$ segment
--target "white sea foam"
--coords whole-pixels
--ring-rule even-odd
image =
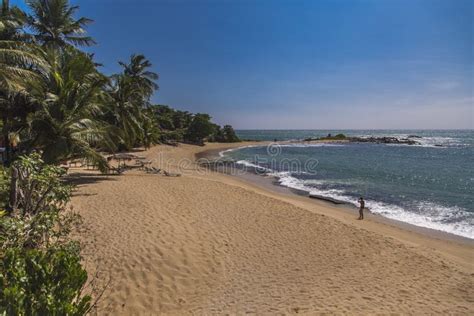
[[[457,139],[450,137],[422,137],[424,138],[416,139],[420,144],[417,146],[428,147],[433,147],[440,148],[445,147],[462,146],[466,144],[461,143],[459,139]]]
[[[373,213],[379,214],[385,217],[405,222],[418,226],[446,232],[472,239],[474,239],[474,222],[467,212],[458,208],[441,206],[430,202],[425,201],[419,202],[419,213],[410,212],[400,207],[375,201],[367,201],[367,205]],[[454,218],[464,217],[460,213],[464,214],[466,219],[453,221]]]
[[[245,160],[240,160],[235,163],[245,166],[246,167],[254,168],[266,172],[267,174],[273,171],[271,170],[273,169],[266,168],[250,162]]]
[[[417,226],[428,228],[445,232],[469,238],[474,240],[474,220],[469,213],[459,208],[445,207],[430,202],[424,201],[419,202],[414,208],[418,209],[420,213],[416,213],[395,205],[369,199],[365,203],[371,212],[392,219],[408,223]],[[357,199],[346,194],[344,190],[334,189],[325,189],[317,188],[317,185],[328,183],[323,180],[304,180],[298,179],[287,172],[278,172],[272,171],[268,174],[277,177],[280,185],[290,188],[305,191],[312,195],[318,195],[357,205]],[[465,217],[460,221],[458,219]]]
[[[283,147],[291,147],[298,148],[317,147],[340,147],[344,146],[344,144],[340,144],[324,143],[315,143],[311,144],[297,143],[292,143],[290,144],[281,144],[278,146]]]
[[[221,157],[225,157],[225,154],[230,152],[246,148],[259,147],[256,145],[247,145],[249,146],[244,146],[233,148],[232,148],[225,150],[219,152],[219,156]]]

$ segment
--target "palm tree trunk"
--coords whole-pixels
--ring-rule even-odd
[[[18,184],[19,170],[15,167],[13,165],[11,175],[10,189],[9,196],[9,203],[7,207],[7,211],[11,214],[17,209],[18,205]]]
[[[5,164],[8,166],[11,160],[11,146],[9,138],[8,118],[8,111],[4,111],[2,118],[2,124],[3,122],[2,129],[2,133],[5,149]]]
[[[2,3],[2,12],[6,15],[9,10],[9,0],[3,0]]]

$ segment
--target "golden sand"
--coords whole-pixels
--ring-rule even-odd
[[[72,204],[85,221],[78,235],[84,246],[84,260],[91,276],[98,270],[100,284],[110,283],[98,304],[98,314],[124,315],[251,314],[338,313],[361,314],[387,313],[408,314],[474,314],[474,243],[441,239],[406,230],[372,216],[363,221],[356,221],[357,215],[308,198],[277,193],[231,176],[204,171],[192,162],[199,151],[233,146],[226,144],[213,144],[203,147],[182,145],[178,147],[158,146],[140,154],[154,160],[155,167],[164,167],[169,171],[177,171],[177,162],[181,161],[181,177],[168,177],[131,170],[120,176],[102,176],[86,171],[76,170],[76,175],[81,174]]]

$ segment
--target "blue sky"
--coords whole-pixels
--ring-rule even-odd
[[[209,112],[218,123],[231,123],[235,128],[290,128],[294,129],[367,128],[474,128],[473,63],[474,1],[452,0],[439,1],[433,0],[315,0],[311,1],[189,0],[164,1],[142,0],[85,0],[72,2],[81,6],[79,14],[96,20],[87,30],[99,44],[91,48],[106,73],[118,71],[117,60],[126,60],[131,53],[143,53],[153,62],[154,68],[160,75],[160,89],[153,98],[155,102],[194,112]]]

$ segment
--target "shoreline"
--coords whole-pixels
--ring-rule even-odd
[[[330,313],[371,314],[409,313],[426,314],[447,313],[468,314],[474,312],[474,246],[458,241],[441,239],[406,230],[390,223],[381,223],[370,216],[364,221],[355,221],[355,213],[338,206],[296,195],[284,188],[267,182],[265,187],[246,179],[211,171],[196,164],[194,160],[208,150],[220,151],[245,145],[265,144],[265,143],[211,144],[201,147],[183,144],[177,147],[159,145],[141,153],[157,167],[172,172],[182,172],[182,177],[168,177],[132,169],[119,176],[103,176],[94,171],[76,169],[70,170],[78,185],[72,200],[72,207],[83,217],[83,224],[76,234],[83,247],[83,259],[90,276],[98,276],[97,284],[103,284],[106,290],[97,307],[97,313],[119,315],[158,313],[168,315],[213,314],[293,314],[299,312],[310,314]]]
[[[248,171],[243,174],[234,175],[228,174],[227,175],[249,182],[266,189],[279,193],[290,193],[291,195],[302,196],[317,203],[324,203],[325,206],[332,206],[358,217],[357,210],[357,206],[347,202],[335,203],[323,197],[321,198],[315,196],[311,197],[306,191],[299,190],[284,186],[275,181],[275,177],[269,176],[265,177]],[[468,245],[474,246],[474,239],[435,229],[416,225],[410,223],[395,219],[388,218],[371,212],[366,209],[365,216],[370,216],[371,219],[382,224],[394,225],[402,229],[421,234],[431,238],[435,238],[444,240],[457,242]],[[229,149],[237,150],[248,146],[244,146],[240,147],[233,147],[218,149],[213,149],[205,150],[196,154],[196,159],[206,159],[213,160],[221,157],[220,153]],[[266,145],[270,142],[262,142],[262,146]],[[325,141],[318,141],[318,143],[325,143]],[[281,144],[286,142],[277,142]],[[213,170],[222,173],[224,172]]]

